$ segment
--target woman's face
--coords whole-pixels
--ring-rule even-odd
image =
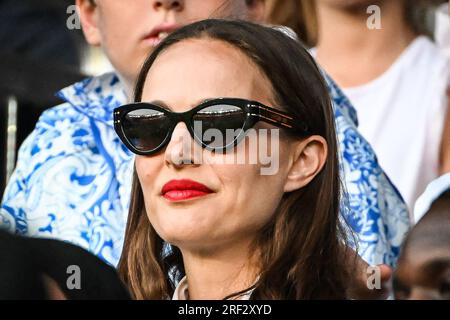
[[[94,45],[101,45],[114,67],[129,84],[133,83],[144,60],[157,44],[169,33],[187,24],[200,20],[212,17],[239,17],[243,19],[258,20],[263,13],[263,2],[259,0],[253,1],[248,5],[246,0],[140,0],[127,1],[107,0],[95,0],[96,7],[89,5],[89,0],[77,0],[80,9],[81,19],[87,40]]]
[[[251,241],[260,229],[272,217],[284,193],[290,159],[293,152],[290,142],[281,138],[276,150],[279,154],[279,164],[276,174],[268,175],[261,175],[262,165],[258,162],[239,164],[232,160],[244,151],[247,160],[251,148],[236,148],[229,153],[217,155],[205,149],[196,147],[184,123],[178,123],[166,148],[160,153],[150,156],[136,156],[136,170],[144,196],[146,212],[151,223],[157,232],[164,240],[181,248],[189,248],[193,250],[212,250],[222,246],[227,246],[236,241]],[[144,87],[142,101],[163,104],[173,112],[184,112],[191,109],[206,99],[228,97],[256,100],[267,105],[274,105],[271,84],[247,56],[224,42],[207,39],[190,39],[173,45],[159,56],[148,73]],[[179,191],[192,188],[192,182],[186,183],[186,180],[197,182],[207,187],[203,192]],[[255,128],[271,129],[276,128],[260,123]],[[166,193],[168,185],[175,189]],[[258,145],[265,142],[258,138]],[[248,147],[248,141],[240,143]],[[270,146],[273,141],[266,141]],[[269,140],[276,137],[270,136]]]

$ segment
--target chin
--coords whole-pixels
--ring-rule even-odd
[[[203,243],[207,242],[211,235],[211,231],[215,227],[211,224],[209,227],[203,226],[200,227],[200,223],[193,221],[186,221],[183,219],[173,220],[164,222],[160,222],[158,226],[155,226],[155,229],[161,238],[165,241],[171,244],[178,246],[183,246],[183,244],[192,243]]]
[[[187,249],[199,251],[206,250],[212,246],[213,241],[209,238],[207,234],[196,233],[196,234],[178,234],[165,233],[164,235],[160,235],[162,239],[168,243],[177,247],[181,249]]]

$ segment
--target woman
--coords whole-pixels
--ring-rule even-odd
[[[136,299],[341,299],[346,298],[347,271],[343,266],[345,237],[339,223],[340,184],[335,131],[331,104],[323,78],[313,60],[300,44],[279,31],[245,22],[206,20],[183,28],[173,33],[156,48],[144,65],[138,78],[133,104],[115,109],[115,127],[118,134],[131,151],[137,154],[131,204],[123,251],[119,266],[119,272]],[[231,164],[230,159],[242,156],[251,157],[250,140],[244,137],[246,130],[259,132],[269,128],[268,145],[279,144],[269,152],[279,152],[279,167],[275,175],[260,174],[261,163]],[[210,141],[205,137],[208,129],[224,133],[228,129],[237,130],[234,137]],[[258,143],[264,142],[264,135],[257,135]]]
[[[127,213],[129,208],[134,157],[115,134],[112,117],[114,108],[131,100],[129,95],[141,66],[148,55],[162,39],[173,31],[189,23],[210,17],[232,17],[257,22],[264,22],[264,0],[139,0],[133,1],[77,0],[81,24],[87,41],[94,46],[100,45],[114,68],[114,72],[87,79],[62,90],[59,95],[66,103],[48,110],[43,114],[34,131],[20,149],[16,169],[8,184],[0,208],[1,227],[15,233],[36,237],[53,237],[74,243],[87,249],[112,265],[116,266],[121,254]],[[334,104],[335,118],[340,146],[342,174],[348,194],[349,210],[342,212],[344,218],[349,221],[353,231],[358,234],[359,253],[364,260],[371,264],[385,263],[394,266],[398,255],[398,249],[409,225],[406,208],[402,200],[376,161],[376,155],[357,130],[354,109],[330,79],[326,78]]]

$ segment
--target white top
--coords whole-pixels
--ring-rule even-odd
[[[450,189],[450,173],[448,173],[443,175],[429,184],[424,192],[419,198],[416,202],[414,209],[414,223],[416,223],[427,213],[434,201],[438,199],[443,193]]]
[[[188,289],[188,284],[186,276],[181,279],[176,288],[173,295],[172,300],[189,300]],[[249,300],[253,290],[250,290],[249,292],[241,296],[240,296],[238,300]]]
[[[172,299],[173,300],[189,300],[188,293],[188,285],[186,276],[182,278],[175,289]]]
[[[416,199],[422,193],[429,182],[438,176],[440,147],[447,106],[447,97],[446,92],[449,81],[450,69],[448,61],[431,40],[424,36],[420,36],[415,39],[386,72],[376,79],[362,86],[343,89],[357,110],[359,121],[359,130],[372,146],[377,154],[380,164],[397,187],[407,203],[411,213]]]

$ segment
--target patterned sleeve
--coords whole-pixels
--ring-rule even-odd
[[[30,173],[30,168],[32,168],[32,146],[36,143],[37,135],[36,128],[22,144],[19,150],[16,168],[10,178],[5,190],[2,202],[0,208],[0,229],[3,229],[9,232],[23,235],[27,234],[27,228],[28,230],[26,215],[26,200],[28,196],[27,177]]]
[[[39,206],[39,200],[42,194],[46,192],[43,182],[49,180],[49,171],[51,166],[61,160],[61,155],[72,152],[70,143],[73,139],[69,138],[73,133],[69,128],[70,123],[72,123],[74,117],[68,104],[64,104],[49,109],[42,114],[37,123],[35,128],[20,147],[17,162],[16,168],[7,185],[0,208],[0,229],[4,229],[12,233],[32,236],[34,232],[30,231],[30,221],[34,222],[38,221],[52,219],[48,215],[44,215],[42,211],[36,210]]]
[[[371,265],[384,263],[392,266],[396,265],[402,243],[410,227],[409,214],[405,203],[400,194],[383,170],[379,164],[375,153],[370,145],[359,132],[357,114],[351,103],[340,89],[328,75],[324,74],[333,104],[339,146],[341,177],[343,183],[344,193],[340,216],[348,227],[350,243],[358,251],[359,255]]]

